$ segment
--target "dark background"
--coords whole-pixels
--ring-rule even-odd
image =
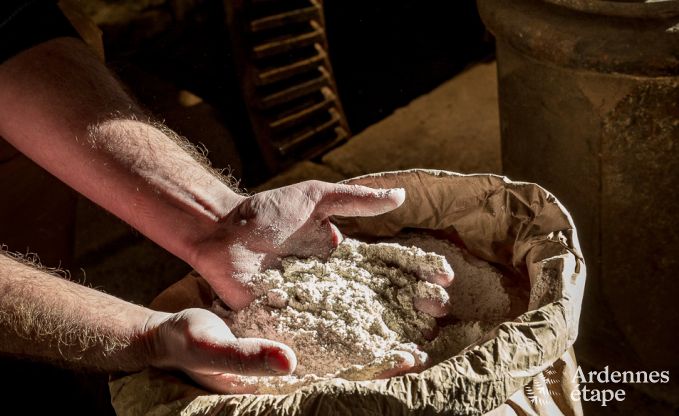
[[[479,19],[474,1],[386,1],[329,0],[324,3],[329,51],[340,95],[351,130],[354,134],[392,113],[396,109],[436,87],[473,63],[492,57],[495,45]],[[122,23],[113,12],[108,17],[90,5],[90,14],[97,16],[102,29],[108,63],[130,87],[133,93],[154,112],[163,114],[163,98],[149,90],[150,79],[190,91],[201,97],[216,110],[215,120],[227,127],[236,146],[240,163],[233,163],[233,155],[212,158],[216,166],[232,165],[246,187],[254,186],[271,176],[263,172],[261,158],[253,137],[237,80],[228,32],[224,24],[225,12],[221,1],[196,0],[180,2],[166,1],[146,8],[136,7]],[[180,12],[176,3],[185,3]],[[166,119],[171,128],[174,120]]]

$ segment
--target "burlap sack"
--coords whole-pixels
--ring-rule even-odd
[[[372,187],[402,187],[406,189],[406,202],[397,210],[378,217],[334,220],[344,233],[353,236],[390,237],[407,228],[438,230],[462,243],[476,256],[503,266],[520,281],[530,285],[529,309],[514,321],[501,324],[475,345],[421,373],[375,381],[357,382],[336,379],[318,383],[286,395],[211,395],[181,376],[150,369],[113,380],[110,384],[113,405],[120,416],[145,415],[412,415],[448,414],[473,415],[582,415],[580,403],[570,398],[577,386],[573,380],[576,364],[571,347],[576,337],[585,277],[585,269],[573,223],[568,213],[553,196],[535,184],[512,182],[502,177],[490,175],[462,175],[440,171],[414,170],[365,176],[347,181]],[[193,274],[170,288],[157,299],[154,306],[170,311],[212,304],[213,294],[203,280]]]

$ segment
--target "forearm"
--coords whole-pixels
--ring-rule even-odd
[[[136,371],[150,364],[150,351],[145,324],[154,312],[69,281],[18,261],[4,254],[0,254],[0,352],[52,361],[56,361],[79,367],[97,368],[107,371]]]
[[[217,388],[214,378],[221,379],[228,385],[233,385],[234,374],[255,375],[278,375],[292,373],[296,364],[294,353],[290,348],[277,342],[254,338],[236,339],[221,318],[204,309],[189,309],[173,314],[153,311],[77,284],[15,259],[4,253],[0,253],[0,353],[63,364],[70,367],[96,369],[109,372],[120,371],[137,371],[149,366],[182,370],[203,384]]]
[[[190,262],[190,247],[198,239],[236,204],[240,198],[223,182],[199,163],[165,132],[147,121],[146,117],[106,68],[81,42],[75,39],[56,39],[19,54],[0,66],[0,135],[32,159],[75,189],[124,220],[173,253]]]

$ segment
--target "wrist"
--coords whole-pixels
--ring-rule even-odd
[[[236,207],[244,201],[247,197],[238,193],[229,187],[226,183],[220,182],[220,186],[214,188],[215,213],[216,223],[222,223],[231,214]]]
[[[216,238],[221,239],[226,239],[230,233],[229,229],[229,225],[238,207],[247,197],[239,194],[224,185],[210,189],[210,215],[192,215],[187,225],[188,229],[182,242],[182,246],[181,253],[175,253],[190,265],[196,269],[200,268],[201,260],[206,243]]]
[[[168,349],[165,343],[165,337],[163,333],[163,324],[169,320],[172,314],[158,311],[151,311],[142,328],[140,339],[144,355],[149,366],[160,368],[166,368],[168,361]]]

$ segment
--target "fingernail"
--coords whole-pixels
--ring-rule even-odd
[[[338,246],[342,241],[343,237],[340,231],[335,225],[331,223],[332,241],[333,248]]]
[[[286,354],[282,351],[278,349],[270,349],[266,354],[265,359],[266,365],[268,369],[274,372],[282,374],[289,374],[291,371],[290,362]]]
[[[432,279],[432,282],[444,287],[449,287],[453,283],[455,275],[449,265],[448,267],[451,271],[445,271],[437,273]]]

